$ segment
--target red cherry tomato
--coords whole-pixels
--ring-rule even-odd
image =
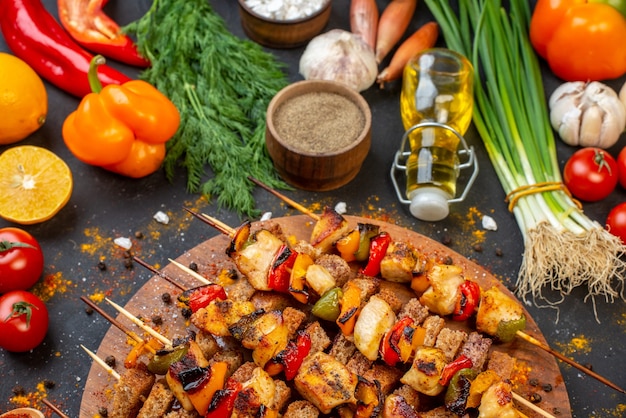
[[[0,294],[13,290],[26,290],[33,286],[39,279],[42,274],[44,266],[44,258],[40,245],[31,234],[21,229],[12,227],[8,227],[0,229]]]
[[[618,155],[617,162],[618,166],[619,182],[622,187],[626,189],[626,146],[625,146]]]
[[[599,148],[587,147],[576,151],[570,158],[565,165],[563,173],[563,179],[565,184],[574,197],[579,199],[590,202],[602,200],[608,196],[616,187],[618,180],[618,168],[617,163],[613,157],[607,152]]]
[[[49,320],[48,310],[42,300],[35,295],[29,292],[21,290],[16,290],[7,293],[0,297],[0,347],[12,352],[21,352],[28,351],[38,346],[43,340],[48,330]]]
[[[626,245],[626,202],[617,205],[610,211],[607,217],[606,224],[606,228],[609,232],[618,237],[621,238],[622,242]]]

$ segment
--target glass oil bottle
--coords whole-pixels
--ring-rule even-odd
[[[434,221],[444,219],[449,214],[449,203],[454,200],[457,193],[457,180],[460,169],[466,167],[467,163],[461,164],[459,154],[465,156],[477,172],[477,166],[472,150],[468,148],[463,136],[471,123],[473,107],[473,69],[471,63],[463,56],[451,50],[443,48],[432,48],[416,55],[407,64],[404,70],[400,106],[402,120],[405,130],[402,146],[393,167],[406,172],[406,185],[404,195],[409,200],[399,199],[405,203],[409,203],[411,212],[416,217],[423,220]],[[397,190],[396,179],[392,171],[392,177]]]

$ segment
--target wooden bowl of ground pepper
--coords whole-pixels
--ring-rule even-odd
[[[324,191],[336,189],[350,182],[358,173],[369,151],[371,143],[371,111],[365,99],[357,92],[342,83],[320,80],[306,80],[291,84],[277,93],[268,106],[267,113],[266,143],[267,149],[280,176],[288,183],[297,188],[313,191]]]

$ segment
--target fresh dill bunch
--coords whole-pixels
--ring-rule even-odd
[[[224,21],[212,8],[206,0],[155,0],[145,16],[123,28],[127,33],[134,34],[139,51],[151,61],[152,65],[140,74],[140,78],[154,85],[176,105],[181,115],[181,124],[177,133],[167,144],[167,153],[163,164],[167,178],[171,181],[177,168],[184,167],[187,171],[187,189],[191,192],[199,192],[211,199],[216,197],[219,206],[237,211],[240,216],[256,217],[260,212],[256,207],[252,192],[255,185],[246,178],[251,175],[273,188],[284,189],[290,188],[278,176],[265,147],[266,109],[273,96],[288,83],[281,63],[254,42],[238,38],[228,30]]]

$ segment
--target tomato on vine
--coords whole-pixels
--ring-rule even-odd
[[[609,153],[602,149],[593,147],[587,147],[576,151],[569,159],[566,163],[563,172],[563,179],[566,186],[574,197],[589,202],[599,201],[607,197],[615,188],[618,182],[618,166],[616,161]]]
[[[47,308],[42,300],[35,295],[27,291],[19,290],[15,290],[0,296],[0,347],[12,352],[23,352],[28,351],[38,346],[44,339],[48,329],[49,321],[49,316]]]
[[[39,279],[42,274],[44,266],[44,259],[41,247],[34,237],[30,234],[22,229],[12,227],[0,228],[0,294],[8,292],[12,290],[26,290],[33,286]]]
[[[615,206],[609,213],[607,217],[606,224],[606,229],[612,234],[620,238],[626,246],[626,201]]]

